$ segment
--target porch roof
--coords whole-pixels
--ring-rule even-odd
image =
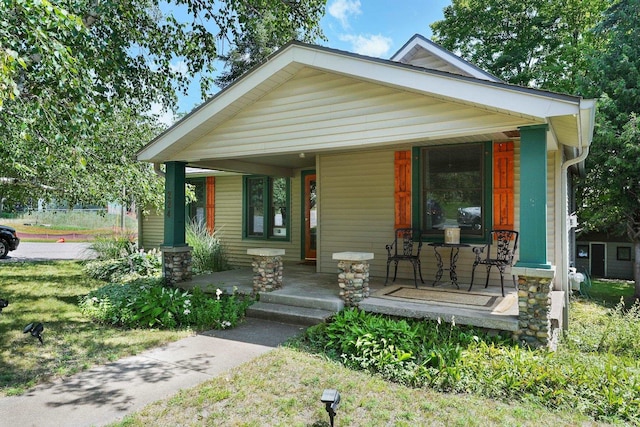
[[[498,81],[424,68],[394,61],[378,59],[294,41],[282,48],[233,84],[210,99],[156,138],[138,152],[138,160],[151,162],[184,161],[190,166],[211,169],[290,176],[292,169],[314,165],[313,155],[321,152],[392,146],[404,149],[416,143],[458,143],[505,139],[516,133],[521,126],[549,124],[548,142],[550,151],[562,146],[578,148],[591,144],[596,102],[571,96],[506,84]]]

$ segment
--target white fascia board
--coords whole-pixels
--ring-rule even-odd
[[[596,106],[597,104],[595,99],[582,99],[580,103],[579,121],[581,144],[583,146],[590,146],[593,138],[595,123]]]
[[[557,95],[546,92],[413,67],[409,65],[399,64],[307,45],[290,44],[232,85],[215,96],[139,151],[136,158],[142,161],[163,161],[167,154],[182,151],[190,142],[188,135],[222,112],[235,102],[239,101],[279,72],[291,67],[292,75],[301,66],[309,66],[326,72],[344,75],[396,88],[456,102],[475,105],[485,109],[528,118],[545,119],[549,117],[579,114],[579,98]],[[172,145],[177,141],[182,141],[181,146]],[[247,98],[248,103],[256,100]]]
[[[399,51],[390,58],[390,60],[399,62],[403,59],[417,46],[425,50],[434,56],[439,58],[465,73],[476,78],[496,82],[502,82],[502,80],[495,76],[481,69],[437,44],[417,34],[413,38],[408,41]]]

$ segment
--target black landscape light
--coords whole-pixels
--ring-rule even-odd
[[[0,298],[0,313],[1,313],[3,309],[7,307],[9,305],[9,301],[5,299]]]
[[[334,417],[336,413],[337,408],[340,402],[340,395],[338,391],[334,389],[325,389],[322,395],[321,400],[325,405],[330,418],[330,423],[331,427],[335,426],[334,425]]]
[[[44,329],[44,327],[42,323],[30,323],[23,329],[23,333],[30,333],[33,337],[38,338],[42,345],[43,343],[43,339],[41,335]]]

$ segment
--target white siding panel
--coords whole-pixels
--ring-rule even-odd
[[[556,159],[557,152],[549,152],[547,156],[547,262],[553,265],[556,265],[556,217],[556,176],[557,172]]]
[[[629,280],[633,280],[633,258],[634,250],[633,245],[627,242],[610,242],[606,244],[606,277],[609,278]],[[628,248],[631,254],[632,260],[618,260],[617,258],[618,248]]]
[[[140,237],[139,242],[139,246],[147,251],[153,249],[159,249],[164,240],[164,215],[163,211],[159,211],[152,209],[149,213],[141,216],[141,221],[140,225],[141,229],[139,233]]]
[[[517,138],[514,142],[514,227],[516,231],[520,231],[520,195],[521,177],[520,173],[521,171],[520,167],[521,163],[520,155],[521,149],[520,140]],[[518,260],[518,253],[516,253],[515,260]]]
[[[370,261],[372,281],[383,282],[386,275],[386,264],[387,254],[385,246],[393,241],[395,215],[394,186],[395,173],[394,166],[394,151],[364,151],[354,155],[326,155],[321,158],[321,172],[319,176],[320,200],[320,233],[321,245],[319,257],[319,267],[321,272],[336,272],[336,262],[332,258],[332,253],[348,251],[374,252],[374,259]],[[431,285],[435,276],[436,264],[433,248],[424,243],[421,256],[423,277],[427,285]],[[458,264],[461,287],[468,286],[473,259],[471,249],[462,249]],[[400,261],[398,269],[398,278],[413,278],[412,264]]]
[[[459,69],[454,67],[449,63],[426,51],[427,50],[419,49],[410,58],[407,62],[409,64],[430,69],[448,72],[468,76],[468,73],[462,73]]]
[[[327,74],[311,69],[304,69],[290,81],[257,101],[183,151],[179,158],[190,161],[249,155],[259,150],[263,155],[291,151],[318,151],[355,146],[361,147],[383,143],[424,140],[426,134],[433,138],[449,135],[452,131],[461,136],[481,133],[532,123],[527,119],[507,116],[493,112],[446,101],[350,78]]]
[[[394,217],[394,151],[380,151],[378,152],[361,152],[348,155],[328,155],[321,158],[321,170],[318,176],[320,193],[319,216],[321,225],[320,229],[321,251],[319,255],[320,272],[336,272],[336,261],[332,260],[332,253],[348,251],[373,252],[375,258],[371,262],[371,275],[383,277],[386,266],[386,254],[385,245],[390,243],[393,237]]]

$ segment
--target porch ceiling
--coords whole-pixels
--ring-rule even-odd
[[[550,149],[557,149],[556,143],[578,146],[582,137],[580,99],[409,66],[296,43],[284,48],[265,63],[200,107],[138,152],[138,160],[154,162],[185,161],[191,166],[243,172],[258,173],[261,168],[267,173],[291,174],[291,169],[314,166],[314,156],[319,153],[394,147],[400,149],[420,143],[444,144],[503,139],[522,126],[550,123]]]

